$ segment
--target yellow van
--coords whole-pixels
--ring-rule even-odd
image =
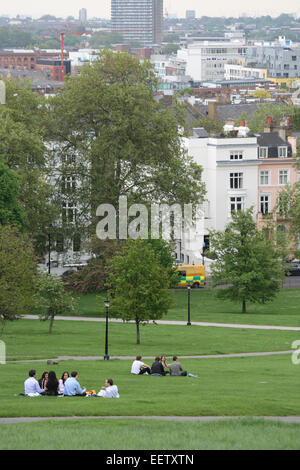
[[[181,265],[175,266],[177,272],[179,276],[179,281],[178,286],[185,287],[189,286],[193,288],[197,288],[204,287],[206,283],[206,274],[204,265]]]

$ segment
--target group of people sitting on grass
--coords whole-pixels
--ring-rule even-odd
[[[25,396],[37,396],[41,395],[56,396],[87,396],[92,395],[107,398],[119,398],[119,395],[117,386],[113,384],[113,380],[110,378],[106,379],[105,384],[101,389],[98,394],[87,392],[85,387],[81,388],[78,378],[78,371],[73,371],[70,376],[67,371],[64,372],[59,380],[54,371],[44,372],[38,381],[36,377],[36,370],[33,369],[29,371],[29,378],[24,383],[24,391]]]
[[[154,376],[164,376],[168,375],[175,376],[188,376],[187,371],[183,370],[177,356],[173,356],[173,363],[167,364],[165,355],[155,357],[155,361],[153,362],[151,367],[143,362],[141,360],[142,356],[138,355],[134,361],[131,368],[131,374],[135,375],[139,375],[146,374]],[[195,377],[195,376],[189,373],[189,376]],[[167,368],[168,370],[164,370]]]

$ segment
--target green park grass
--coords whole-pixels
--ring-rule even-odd
[[[183,416],[279,416],[300,415],[299,387],[300,383],[299,366],[292,364],[290,355],[260,357],[226,358],[182,359],[183,368],[199,377],[170,377],[134,376],[130,375],[131,360],[118,360],[62,361],[57,365],[49,366],[45,363],[10,363],[0,366],[1,389],[0,394],[0,417],[35,416]],[[120,399],[111,399],[76,397],[22,397],[17,395],[23,392],[23,384],[30,368],[35,368],[39,377],[44,370],[54,370],[59,377],[64,371],[78,370],[80,384],[88,389],[99,391],[106,378],[112,377],[119,390]]]
[[[300,439],[300,425],[293,423],[269,422],[260,420],[246,419],[240,419],[232,421],[204,422],[171,422],[144,420],[102,420],[51,421],[34,423],[6,424],[0,426],[0,449],[5,450],[17,449],[22,450],[46,450],[50,449],[67,450],[107,449],[116,450],[159,450],[163,449],[186,450],[222,450],[226,449],[239,450],[298,450]]]
[[[135,324],[121,323],[109,323],[109,354],[113,356],[135,356],[139,353],[143,356],[154,356],[164,354],[168,356],[179,355],[198,355],[291,350],[292,341],[300,340],[300,331],[261,330],[255,329],[189,326],[185,325],[161,325],[147,324],[141,327],[141,345],[136,345],[136,329]],[[48,334],[49,321],[29,320],[24,319],[13,322],[7,322],[1,339],[6,345],[7,360],[36,359],[53,359],[59,356],[100,356],[104,354],[105,332],[105,322],[90,322],[58,320],[54,322],[53,333]]]
[[[241,314],[241,304],[233,302],[220,300],[216,296],[216,290],[206,290],[205,289],[191,290],[191,320],[196,321],[230,323],[236,323],[266,325],[291,326],[300,326],[300,289],[296,288],[286,289],[281,289],[277,297],[271,302],[264,304],[247,304],[247,314]],[[88,294],[86,295],[78,295],[78,315],[90,317],[104,317],[104,302],[105,294]],[[170,320],[186,321],[187,317],[187,291],[184,289],[172,290],[174,301],[174,305],[163,319]]]

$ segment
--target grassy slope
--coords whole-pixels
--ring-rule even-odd
[[[1,388],[0,393],[0,416],[72,416],[113,415],[117,416],[128,415],[166,415],[209,416],[216,415],[259,416],[300,415],[299,389],[300,385],[299,367],[291,363],[291,356],[276,356],[243,358],[197,359],[182,360],[183,367],[198,376],[198,378],[176,377],[130,376],[131,361],[123,360],[97,361],[62,361],[59,365],[49,366],[60,376],[65,369],[70,372],[75,369],[79,371],[79,380],[82,386],[99,390],[107,377],[112,377],[118,386],[121,398],[116,400],[108,400],[97,398],[40,397],[36,398],[19,397],[13,395],[23,391],[23,382],[27,378],[29,369],[36,368],[38,375],[49,368],[46,364],[32,363],[12,363],[0,367]]]
[[[276,450],[290,449],[299,450],[300,428],[299,424],[257,421],[249,419],[241,419],[236,421],[212,422],[207,423],[193,422],[172,422],[137,420],[91,421],[85,420],[20,424],[9,424],[0,426],[0,449],[34,449],[38,450],[53,449],[69,450],[86,449],[142,450],[147,449],[153,450],[166,449],[182,450],[231,449],[239,450],[244,449],[272,449]]]
[[[300,332],[235,328],[163,325],[147,324],[141,328],[141,346],[136,346],[136,332],[134,324],[113,323],[109,324],[109,354],[116,356],[137,355],[137,354],[153,356],[164,354],[169,356],[178,355],[193,355],[290,350],[292,342],[300,338]],[[41,322],[37,320],[20,320],[16,322],[8,322],[1,338],[6,344],[7,360],[20,359],[53,358],[60,356],[97,356],[104,355],[105,323],[98,323],[70,321],[55,321],[52,335],[48,334],[49,322]]]
[[[300,289],[295,288],[293,289],[282,289],[277,297],[273,302],[262,305],[254,304],[248,304],[248,314],[241,314],[241,304],[227,301],[221,301],[216,298],[216,291],[202,289],[191,291],[191,315],[192,321],[201,321],[231,323],[258,324],[273,325],[300,326]],[[94,294],[88,294],[79,296],[78,314],[84,316],[104,316],[104,309],[102,301]],[[165,319],[186,321],[187,317],[187,292],[184,290],[176,290],[171,292],[175,301],[175,305],[168,313]]]

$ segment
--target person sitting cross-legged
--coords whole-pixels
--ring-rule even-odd
[[[151,373],[150,368],[149,366],[141,361],[142,357],[143,356],[138,355],[137,357],[136,355],[136,360],[132,363],[131,372],[131,374],[136,375],[141,375],[146,373],[149,374]]]
[[[86,390],[85,388],[81,389],[81,387],[78,381],[78,371],[74,371],[71,373],[71,377],[70,377],[65,381],[64,386],[64,396],[86,396]]]
[[[158,375],[165,376],[164,366],[163,365],[159,356],[157,356],[156,355],[155,360],[152,364],[151,369],[151,375]]]
[[[42,395],[46,394],[43,388],[41,388],[36,378],[36,370],[33,369],[29,371],[29,377],[24,383],[24,388],[25,396],[29,396],[36,395],[38,396],[38,394]]]
[[[187,376],[187,371],[183,371],[181,364],[178,362],[178,358],[177,356],[173,356],[173,362],[170,364],[166,364],[170,371],[170,375],[173,376]]]

